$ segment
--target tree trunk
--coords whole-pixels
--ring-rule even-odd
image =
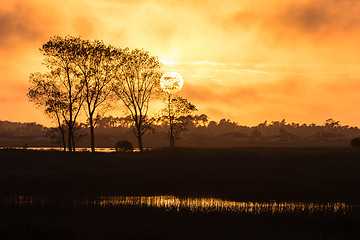
[[[171,135],[170,144],[170,148],[174,148],[174,139],[173,135]]]
[[[170,134],[169,138],[170,142],[170,148],[174,148],[174,135],[173,126],[174,128],[173,123],[173,118],[170,114],[169,118],[170,122],[169,120],[169,128],[170,128],[169,130]]]
[[[63,129],[60,128],[62,136],[62,143],[64,151],[66,151],[66,145],[65,138],[65,134],[63,130]]]
[[[170,126],[170,148],[174,148],[174,140],[173,131],[173,127],[171,123]]]
[[[90,125],[91,145],[91,152],[95,152],[95,140],[94,133],[93,118],[91,114],[89,117]]]
[[[63,151],[66,151],[66,147],[65,134],[64,130],[61,125],[61,122],[59,118],[59,116],[56,112],[56,116],[58,124],[58,129],[60,130],[62,137],[62,143]],[[61,147],[60,148],[61,150]]]
[[[170,133],[169,140],[170,148],[173,148],[174,146],[174,142],[173,125],[173,120],[171,105],[171,94],[169,94],[168,97],[168,111],[169,117],[168,115],[169,119],[169,135]]]
[[[142,138],[140,126],[137,126],[136,128],[137,132],[136,137],[137,135],[139,150],[141,152],[143,152],[143,147]]]
[[[139,150],[141,152],[143,152],[143,145],[142,140],[142,136],[140,136],[142,135],[138,136],[138,140]]]
[[[72,128],[71,124],[72,126],[71,121],[68,127],[69,128],[68,131],[68,151],[71,152],[72,152],[72,139],[73,141],[72,132]]]
[[[75,144],[74,135],[72,131],[72,145],[73,151],[74,153],[76,149]]]

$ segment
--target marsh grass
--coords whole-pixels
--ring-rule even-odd
[[[301,213],[272,215],[268,214],[245,214],[210,212],[206,213],[200,212],[181,211],[129,206],[125,207],[105,207],[91,206],[75,207],[60,205],[32,206],[18,207],[1,207],[0,228],[0,239],[7,239],[279,239],[358,239],[360,226],[358,212],[348,215],[321,213],[310,215]]]
[[[241,148],[237,149],[162,149],[138,153],[100,153],[78,152],[72,153],[52,151],[8,150],[0,150],[0,187],[2,195],[50,195],[56,197],[82,195],[168,195],[202,197],[217,197],[245,201],[277,200],[282,201],[341,201],[351,203],[360,203],[360,150],[349,148]]]
[[[118,207],[80,206],[76,207],[60,203],[77,196],[125,196],[168,195],[202,197],[218,197],[224,199],[247,201],[267,201],[272,200],[345,202],[349,204],[360,204],[360,150],[349,148],[251,148],[229,149],[183,149],[159,149],[142,153],[101,153],[77,152],[73,153],[6,149],[0,151],[0,181],[1,197],[21,195],[52,199],[51,204],[16,206],[0,204],[0,239],[202,239],[359,239],[360,215],[357,209],[350,214],[315,213],[311,215],[303,213],[270,215],[238,214],[234,213],[177,211],[144,207],[126,206]]]

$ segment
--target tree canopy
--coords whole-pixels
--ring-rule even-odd
[[[138,140],[138,144],[141,152],[143,149],[142,137],[150,128],[151,121],[148,116],[149,104],[154,92],[158,89],[161,75],[161,66],[162,66],[157,57],[152,56],[146,51],[142,49],[133,49],[135,50],[124,49],[118,56],[116,65],[115,78],[116,79],[114,91],[117,96],[124,104],[134,123],[134,132]]]
[[[175,142],[179,137],[182,132],[186,130],[188,126],[193,120],[191,114],[193,111],[197,111],[196,107],[186,99],[176,95],[170,99],[170,94],[167,102],[167,106],[162,110],[162,114],[161,118],[163,122],[165,122],[168,126],[168,134],[170,147],[172,148],[175,146]],[[201,118],[205,119],[206,115]]]

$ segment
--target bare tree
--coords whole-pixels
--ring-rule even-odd
[[[140,151],[143,151],[142,135],[152,128],[150,128],[151,120],[148,118],[149,102],[155,90],[159,87],[159,83],[161,75],[160,69],[161,65],[157,57],[151,56],[148,52],[141,49],[128,50],[128,49],[119,50],[115,74],[116,82],[114,90],[115,93],[124,104],[130,115],[134,123],[134,133],[137,138]]]

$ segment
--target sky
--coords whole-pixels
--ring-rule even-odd
[[[26,94],[28,90],[30,73],[47,71],[42,64],[43,58],[38,49],[54,35],[66,36],[70,35],[92,40],[99,39],[117,47],[142,48],[159,57],[164,64],[163,71],[175,71],[182,75],[185,83],[179,94],[197,106],[198,110],[197,114],[206,113],[212,120],[229,119],[243,125],[254,126],[266,120],[270,122],[284,119],[288,122],[311,123],[323,124],[327,118],[332,118],[344,125],[360,126],[360,0],[222,0],[81,0],[75,1],[71,0],[11,0],[0,3],[0,120],[24,122],[35,122],[50,125],[51,121],[27,99]]]

